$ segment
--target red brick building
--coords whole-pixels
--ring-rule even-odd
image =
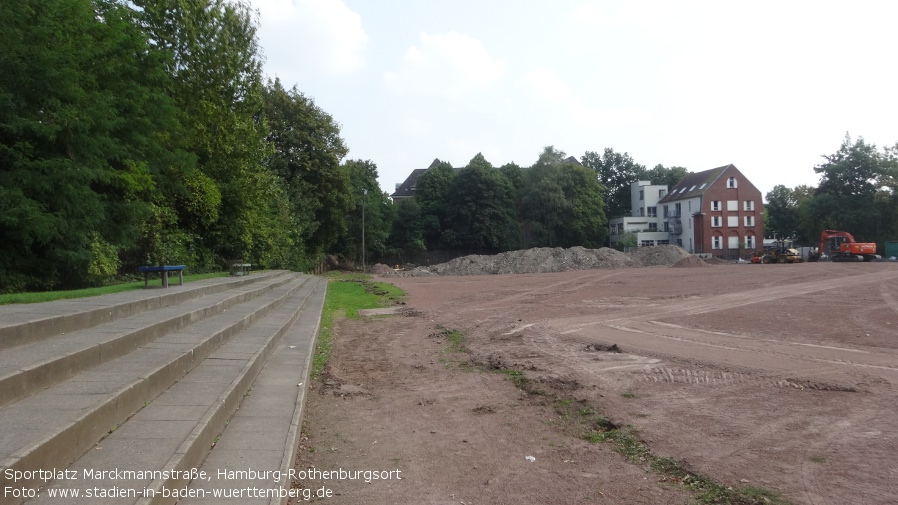
[[[760,192],[733,164],[705,171],[689,174],[676,184],[658,203],[664,218],[664,229],[671,234],[671,243],[697,254],[704,253],[719,257],[731,259],[750,256],[752,252],[763,248],[763,200]]]

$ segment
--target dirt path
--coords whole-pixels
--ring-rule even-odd
[[[338,495],[328,501],[345,503],[687,503],[687,491],[613,452],[609,444],[590,444],[576,437],[554,399],[562,395],[594,408],[619,425],[634,427],[655,454],[673,458],[684,466],[731,486],[754,485],[778,491],[795,504],[898,503],[898,433],[895,428],[898,417],[898,268],[893,264],[819,264],[785,265],[722,265],[704,268],[643,268],[515,275],[388,279],[408,291],[412,316],[345,321],[338,326],[328,382],[310,397],[306,416],[308,447],[298,467],[401,470],[403,479],[364,483],[348,481],[304,481],[309,488],[329,486]],[[520,371],[553,394],[528,396],[503,376],[469,365],[469,360]],[[468,353],[453,353],[440,328],[463,330]],[[616,344],[622,353],[600,352]]]

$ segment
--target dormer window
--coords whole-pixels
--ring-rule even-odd
[[[737,188],[737,181],[735,177],[730,177],[727,182],[727,188]]]

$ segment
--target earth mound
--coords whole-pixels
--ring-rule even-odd
[[[680,260],[672,265],[671,266],[675,268],[686,268],[705,267],[712,266],[701,258],[697,256],[690,256]]]
[[[454,259],[448,262],[428,267],[419,267],[406,272],[397,272],[401,276],[430,276],[434,275],[447,276],[501,274],[545,273],[579,270],[670,266],[694,256],[677,246],[666,245],[654,247],[640,248],[632,253],[624,253],[611,248],[589,249],[580,246],[569,248],[536,248],[506,252],[494,255],[470,255]]]

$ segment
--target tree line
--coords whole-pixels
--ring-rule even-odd
[[[358,261],[362,256],[363,214],[366,256],[372,260],[389,255],[412,255],[435,249],[499,251],[528,247],[598,247],[606,243],[608,219],[630,213],[630,183],[641,179],[672,186],[689,172],[684,167],[644,166],[610,148],[574,159],[548,146],[528,168],[509,163],[496,168],[479,153],[463,168],[444,163],[421,175],[414,199],[393,202],[379,189],[375,162],[350,159],[337,122],[300,91],[263,75],[255,11],[242,0],[21,0],[0,3],[0,292],[73,288],[101,284],[146,264],[185,264],[195,272],[220,270],[237,258],[266,268],[309,269],[327,253]],[[896,235],[896,147],[883,150],[847,138],[841,149],[816,168],[821,177],[820,187],[776,188],[767,195],[767,229],[777,236],[813,240],[822,228],[841,228],[877,242]]]
[[[630,214],[630,183],[639,180],[651,179],[659,184],[674,184],[688,172],[685,168],[657,166],[649,170],[633,161],[629,155],[606,148],[602,154],[587,152],[579,161],[550,146],[545,148],[532,166],[522,167],[512,162],[496,168],[479,153],[463,167],[454,168],[447,162],[440,163],[419,176],[416,182],[415,198],[398,200],[395,205],[397,216],[383,252],[411,257],[426,250],[453,249],[493,252],[533,247],[601,247],[607,240],[609,218]]]
[[[830,229],[847,231],[860,241],[877,243],[881,253],[885,241],[898,240],[898,158],[898,144],[880,149],[861,138],[853,139],[847,134],[836,153],[822,156],[824,161],[813,168],[820,177],[818,186],[801,185],[791,188],[779,184],[766,194],[765,215],[765,233],[768,237],[793,240],[798,245],[817,246],[821,230]]]

